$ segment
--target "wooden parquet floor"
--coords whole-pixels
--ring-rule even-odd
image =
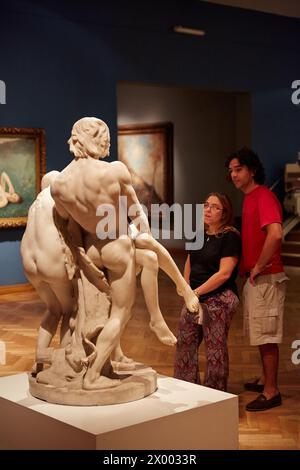
[[[239,395],[240,411],[239,431],[240,449],[300,449],[300,365],[293,365],[291,359],[292,350],[291,345],[294,340],[300,340],[300,268],[291,268],[286,270],[290,278],[288,286],[285,310],[285,330],[284,341],[280,348],[280,359],[279,382],[283,400],[282,406],[261,413],[250,413],[245,411],[245,404],[257,395],[243,390],[243,383],[260,374],[260,362],[257,348],[249,346],[242,336],[242,313],[240,308],[236,313],[232,323],[229,338],[230,374],[228,391]],[[4,376],[30,370],[33,363],[37,332],[45,307],[34,292],[15,293],[15,294],[0,295],[0,340],[6,344],[6,363],[0,366],[0,375]],[[174,349],[161,344],[148,326],[149,319],[140,286],[138,286],[137,295],[132,317],[122,338],[122,346],[125,354],[141,362],[147,363],[160,373],[173,376]],[[170,328],[175,334],[182,302],[171,281],[161,272],[159,279],[160,301],[161,309]],[[205,364],[203,344],[200,351],[201,373],[202,378]],[[177,258],[178,265],[182,267],[183,259]]]

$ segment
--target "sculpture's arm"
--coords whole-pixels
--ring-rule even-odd
[[[138,199],[135,191],[133,187],[130,173],[127,167],[121,162],[115,162],[111,163],[114,164],[118,173],[121,190],[121,194],[127,197],[128,211],[128,216],[132,221],[137,228],[139,232],[144,233],[150,233],[150,228],[149,224],[148,219]]]

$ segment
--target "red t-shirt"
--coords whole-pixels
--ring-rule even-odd
[[[263,227],[273,223],[278,223],[282,224],[282,211],[280,203],[272,191],[264,186],[260,185],[245,196],[243,205],[242,220],[242,258],[240,268],[240,274],[243,275],[254,267],[261,253],[267,234]],[[260,274],[267,274],[283,272],[283,265],[281,259],[281,247],[275,253],[266,267]]]

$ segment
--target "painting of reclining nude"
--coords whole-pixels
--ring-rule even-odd
[[[172,154],[173,146],[173,127],[172,123],[157,123],[155,124],[138,124],[122,125],[118,127],[118,158],[129,168],[131,175],[134,188],[141,203],[145,205],[150,216],[150,210],[151,204],[173,203],[173,158]]]
[[[0,227],[14,227],[26,225],[28,211],[36,196],[40,190],[40,182],[41,178],[45,172],[45,145],[44,130],[40,129],[24,128],[0,128]]]

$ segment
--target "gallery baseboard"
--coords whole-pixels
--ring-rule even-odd
[[[7,285],[0,286],[0,295],[5,294],[9,294],[19,292],[29,292],[34,290],[33,286],[31,284],[27,283],[25,283],[21,284]]]

